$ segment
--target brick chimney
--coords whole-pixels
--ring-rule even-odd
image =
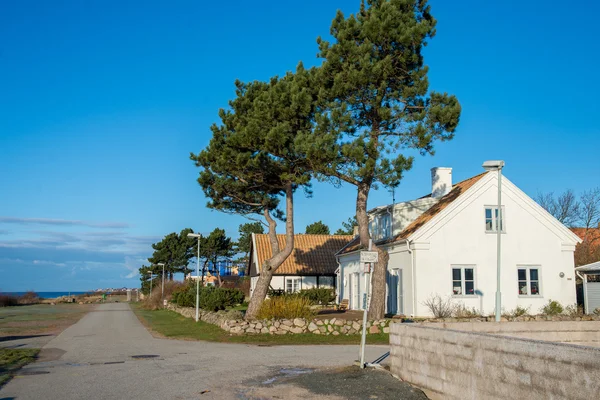
[[[431,169],[432,191],[432,197],[436,198],[440,198],[447,194],[451,191],[452,187],[452,168],[446,167],[436,167]]]

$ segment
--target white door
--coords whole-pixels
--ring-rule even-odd
[[[353,274],[353,305],[352,309],[362,309],[361,301],[360,284],[360,276],[358,273],[354,273],[356,274]]]
[[[401,269],[388,270],[387,283],[388,294],[387,299],[387,314],[403,314],[404,310],[402,273]]]

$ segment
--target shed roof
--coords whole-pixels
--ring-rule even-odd
[[[324,235],[296,234],[294,237],[294,248],[292,253],[276,271],[274,275],[334,275],[335,271],[338,266],[336,261],[335,254],[349,242],[354,237],[347,235]],[[255,249],[257,260],[257,268],[259,273],[262,266],[265,261],[272,257],[272,251],[268,234],[255,234]],[[284,247],[286,242],[284,234],[278,234],[277,236],[280,248]]]

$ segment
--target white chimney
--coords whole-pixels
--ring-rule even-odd
[[[432,197],[436,198],[440,198],[447,194],[451,191],[452,187],[452,168],[444,167],[436,167],[431,169],[432,189]]]

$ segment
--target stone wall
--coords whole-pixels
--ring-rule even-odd
[[[396,323],[391,325],[390,339],[391,351],[391,372],[399,378],[429,390],[445,399],[578,399],[587,400],[596,398],[600,390],[600,349],[596,348],[563,344],[481,333],[445,329],[440,326]]]
[[[362,332],[362,321],[338,319],[339,318],[306,320],[299,318],[293,319],[249,321],[245,321],[239,311],[229,311],[211,312],[200,310],[199,316],[201,320],[218,326],[229,333],[238,335],[249,334],[275,334],[279,335],[308,333],[333,336],[358,334]],[[367,321],[367,334],[389,333],[389,320]],[[166,308],[187,317],[195,319],[195,308],[182,307],[169,303]]]

